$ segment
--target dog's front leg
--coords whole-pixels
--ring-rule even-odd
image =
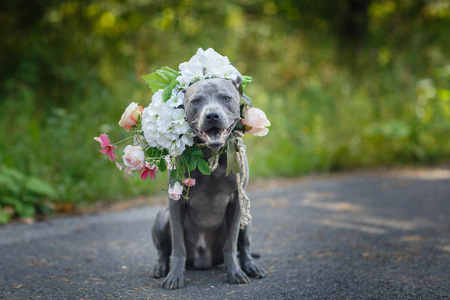
[[[170,270],[163,283],[163,288],[172,289],[182,288],[184,285],[184,278],[186,258],[186,250],[184,242],[184,234],[183,227],[184,221],[185,203],[183,199],[175,200],[169,198],[169,214],[171,229],[172,250],[170,258]]]
[[[223,249],[225,265],[227,269],[228,277],[230,283],[249,283],[249,279],[247,275],[243,272],[238,262],[237,255],[237,244],[240,224],[240,220],[241,214],[238,197],[237,191],[233,196],[230,202],[228,207],[227,218],[227,235]]]

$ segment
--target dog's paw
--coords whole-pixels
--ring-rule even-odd
[[[171,270],[163,282],[162,287],[168,289],[175,289],[182,288],[184,285],[184,275],[182,271],[181,274],[178,272],[172,272]]]
[[[230,283],[244,284],[248,284],[250,281],[248,277],[241,268],[237,268],[233,271],[228,271],[228,278]]]
[[[261,278],[265,276],[265,269],[260,266],[256,264],[255,264],[253,260],[251,260],[244,263],[243,263],[242,267],[245,273],[251,277],[257,278]]]
[[[168,264],[166,263],[157,262],[157,263],[154,268],[152,275],[154,278],[158,278],[166,276],[168,272]]]

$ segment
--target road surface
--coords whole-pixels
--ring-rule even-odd
[[[55,218],[31,225],[15,224],[0,227],[0,299],[320,299],[450,299],[450,170],[442,169],[422,170],[402,170],[329,175],[280,181],[266,181],[254,184],[249,193],[252,203],[253,227],[253,252],[262,255],[258,262],[269,272],[264,279],[251,279],[250,285],[233,285],[228,283],[226,274],[221,267],[206,271],[188,270],[184,289],[179,290],[166,290],[160,287],[162,280],[148,276],[154,264],[155,250],[150,235],[150,227],[160,206],[137,207],[118,212],[109,212],[95,215]]]

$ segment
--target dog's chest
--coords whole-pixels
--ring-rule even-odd
[[[186,207],[186,213],[191,222],[199,229],[204,230],[213,230],[221,226],[226,215],[228,204],[231,199],[230,195],[219,193],[220,194],[204,195],[199,195],[191,198],[188,203]]]
[[[222,170],[217,170],[211,175],[207,176],[199,174],[195,174],[199,184],[192,188],[189,194],[189,199],[186,206],[186,214],[194,226],[203,230],[214,230],[223,224],[227,211],[228,205],[233,199],[233,195],[236,193],[237,189],[236,181],[234,176],[220,176],[216,177],[214,173]]]

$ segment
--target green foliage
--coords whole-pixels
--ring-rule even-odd
[[[189,172],[193,171],[197,168],[201,173],[206,175],[210,175],[211,173],[208,163],[204,160],[204,155],[202,151],[196,147],[195,146],[187,148],[187,150],[183,152],[182,157],[182,161],[183,161],[187,164],[187,168]]]
[[[244,77],[245,94],[250,95],[254,106],[264,110],[272,124],[267,137],[244,136],[252,176],[296,176],[307,173],[353,168],[419,163],[437,163],[450,157],[450,42],[450,15],[446,1],[361,1],[362,5],[355,8],[350,1],[222,1],[134,1],[130,2],[61,0],[23,6],[14,2],[4,7],[6,18],[0,29],[0,164],[16,171],[16,175],[2,176],[0,222],[5,222],[13,215],[29,215],[40,210],[39,202],[77,203],[128,198],[158,192],[167,185],[165,176],[157,176],[157,183],[135,180],[116,170],[106,157],[98,153],[98,143],[91,138],[105,132],[114,140],[124,139],[126,133],[116,124],[127,105],[133,100],[144,107],[150,103],[151,95],[141,76],[164,65],[177,66],[191,57],[199,47],[210,47],[227,56],[240,73],[252,75],[252,84]],[[164,68],[147,80],[152,90],[176,84],[177,71]],[[54,196],[44,196],[35,183],[25,184],[30,176],[53,186]],[[189,168],[199,167],[199,161],[192,160]],[[18,179],[17,174],[22,174],[26,179]]]
[[[249,98],[246,94],[242,93],[241,96],[241,101],[245,104],[249,106],[252,106],[252,102],[250,98],[250,96]]]
[[[179,75],[178,72],[166,66],[150,74],[145,75],[141,77],[147,82],[153,93],[156,93],[159,89],[164,89],[164,93],[167,93],[166,89],[167,90],[171,91],[176,84],[176,79]]]
[[[252,77],[244,75],[242,77],[242,84],[241,82],[242,87],[242,91],[243,93],[243,89],[244,91],[247,85],[248,84],[252,82]]]
[[[211,171],[208,164],[205,160],[199,160],[197,166],[200,172],[205,175],[210,175],[211,173]]]
[[[35,177],[26,175],[15,169],[9,168],[5,166],[0,166],[0,224],[6,223],[15,215],[22,218],[34,217],[36,213],[48,214],[52,211],[45,202],[55,197],[55,189],[47,183]]]
[[[167,169],[167,165],[164,159],[162,159],[163,157],[168,155],[168,154],[167,150],[161,150],[154,147],[149,147],[149,148],[145,150],[147,156],[150,157],[155,158],[152,164],[157,166],[159,172],[165,172]]]
[[[232,170],[234,174],[240,173],[241,171],[241,167],[237,157],[236,148],[236,140],[234,136],[235,135],[230,135],[230,136],[227,140],[226,144],[227,150],[227,161],[226,176],[228,176]]]
[[[163,103],[170,99],[171,95],[172,95],[172,91],[179,82],[175,79],[179,76],[178,72],[166,66],[150,74],[142,76],[142,78],[146,81],[153,93],[155,93],[161,89],[163,89],[162,97]]]
[[[203,160],[204,154],[203,156],[203,152],[199,149],[192,152],[188,151],[185,151],[182,156],[185,161],[187,162],[188,166],[188,170],[189,172],[194,171],[197,167],[199,163],[199,161]]]

